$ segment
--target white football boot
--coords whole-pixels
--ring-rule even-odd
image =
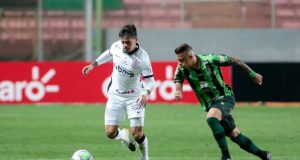
[[[123,137],[121,142],[125,144],[130,150],[134,152],[136,149],[136,143],[130,136],[129,130],[125,128],[121,130],[122,137]]]

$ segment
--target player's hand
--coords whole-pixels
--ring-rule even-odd
[[[262,85],[263,76],[257,73],[256,74],[254,78],[253,76],[253,81],[259,85]]]
[[[83,76],[84,75],[85,76],[89,74],[92,69],[93,71],[94,66],[91,64],[86,66],[82,69]]]
[[[146,102],[147,96],[143,94],[140,94],[137,100],[138,105],[141,106],[145,106]]]
[[[178,90],[175,92],[175,99],[177,100],[181,100],[182,98],[182,91]]]

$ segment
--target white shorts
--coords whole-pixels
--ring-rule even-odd
[[[144,124],[145,109],[144,106],[137,105],[137,101],[138,97],[132,97],[128,98],[122,97],[118,95],[113,94],[109,94],[108,97],[109,97],[106,105],[105,116],[105,125],[119,125],[121,121],[124,121],[126,117],[126,112],[127,114],[128,119],[133,119],[135,120],[130,120],[130,127],[143,126]]]

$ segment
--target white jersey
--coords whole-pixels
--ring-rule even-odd
[[[153,73],[152,68],[149,57],[145,50],[140,47],[133,53],[130,54],[124,53],[123,48],[121,41],[116,41],[118,42],[113,43],[109,51],[112,57],[113,61],[113,71],[111,77],[111,81],[108,89],[108,93],[118,94],[126,96],[126,95],[130,96],[139,94],[143,89],[143,85],[141,81],[141,76],[146,77],[144,78],[152,77]]]

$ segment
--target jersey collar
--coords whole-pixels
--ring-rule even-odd
[[[136,47],[132,52],[127,53],[128,55],[132,55],[133,54],[139,50],[139,44],[137,42]]]

